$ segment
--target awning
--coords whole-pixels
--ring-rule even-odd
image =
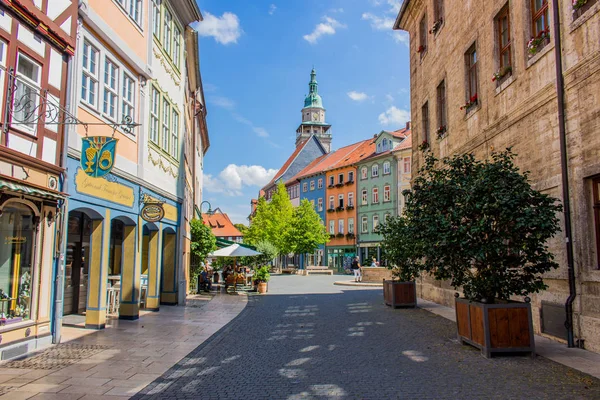
[[[24,185],[19,183],[7,181],[0,179],[0,190],[7,190],[32,196],[39,197],[56,200],[62,200],[66,198],[63,195],[34,187]]]
[[[256,247],[248,244],[240,243],[235,242],[220,238],[216,238],[216,244],[217,248],[223,248],[237,243],[243,247],[248,248],[256,251]]]

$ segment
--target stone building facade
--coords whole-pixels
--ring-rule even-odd
[[[600,0],[589,0],[576,11],[569,0],[519,1],[506,0],[454,2],[438,0],[406,0],[399,13],[394,28],[408,31],[410,35],[411,105],[413,128],[413,170],[417,171],[424,161],[419,148],[425,140],[437,157],[472,152],[480,159],[489,157],[492,152],[512,147],[521,171],[528,171],[535,188],[564,201],[561,164],[561,126],[559,112],[564,103],[568,183],[573,232],[575,299],[573,306],[573,326],[576,343],[594,351],[600,351],[600,226],[598,177],[600,172],[600,43],[597,39],[600,28]],[[532,297],[535,332],[563,340],[567,337],[565,305],[570,294],[564,214],[562,216],[563,230],[548,244],[561,267],[546,274],[547,290]],[[423,277],[417,290],[421,296],[450,306],[454,305],[453,290],[445,283]],[[557,79],[557,54],[562,54],[562,73],[564,96],[560,98],[561,79]],[[559,28],[561,40],[555,41]]]

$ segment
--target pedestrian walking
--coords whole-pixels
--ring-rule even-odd
[[[354,274],[355,282],[361,282],[362,280],[362,268],[359,262],[359,257],[357,256],[352,263],[351,268],[352,269]]]

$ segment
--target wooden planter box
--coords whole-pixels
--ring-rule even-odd
[[[385,304],[391,306],[392,308],[405,307],[416,307],[417,303],[416,288],[415,282],[404,282],[383,279],[383,291]]]
[[[509,302],[502,304],[487,304],[471,301],[461,298],[456,298],[455,303],[458,337],[462,344],[467,343],[480,349],[485,358],[490,358],[493,353],[502,353],[525,352],[535,356],[534,334],[532,320],[531,307],[530,303],[514,302]]]

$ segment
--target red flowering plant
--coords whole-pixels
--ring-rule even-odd
[[[417,50],[417,53],[423,53],[425,50],[425,46],[421,45],[420,45]]]
[[[436,131],[436,132],[438,139],[441,139],[447,131],[447,129],[445,125],[441,125]]]
[[[466,109],[467,110],[474,105],[476,105],[478,101],[478,97],[477,94],[474,94],[474,95],[470,97],[468,101],[462,106],[461,105],[460,110]]]
[[[421,151],[425,151],[429,149],[430,147],[429,142],[427,140],[423,140],[423,142],[418,146],[418,150]]]
[[[536,37],[531,38],[527,45],[527,50],[529,54],[529,57],[531,57],[538,53],[539,50],[544,47],[545,43],[549,42],[550,36],[549,32],[550,30],[549,26],[544,29],[545,30],[540,31]]]

